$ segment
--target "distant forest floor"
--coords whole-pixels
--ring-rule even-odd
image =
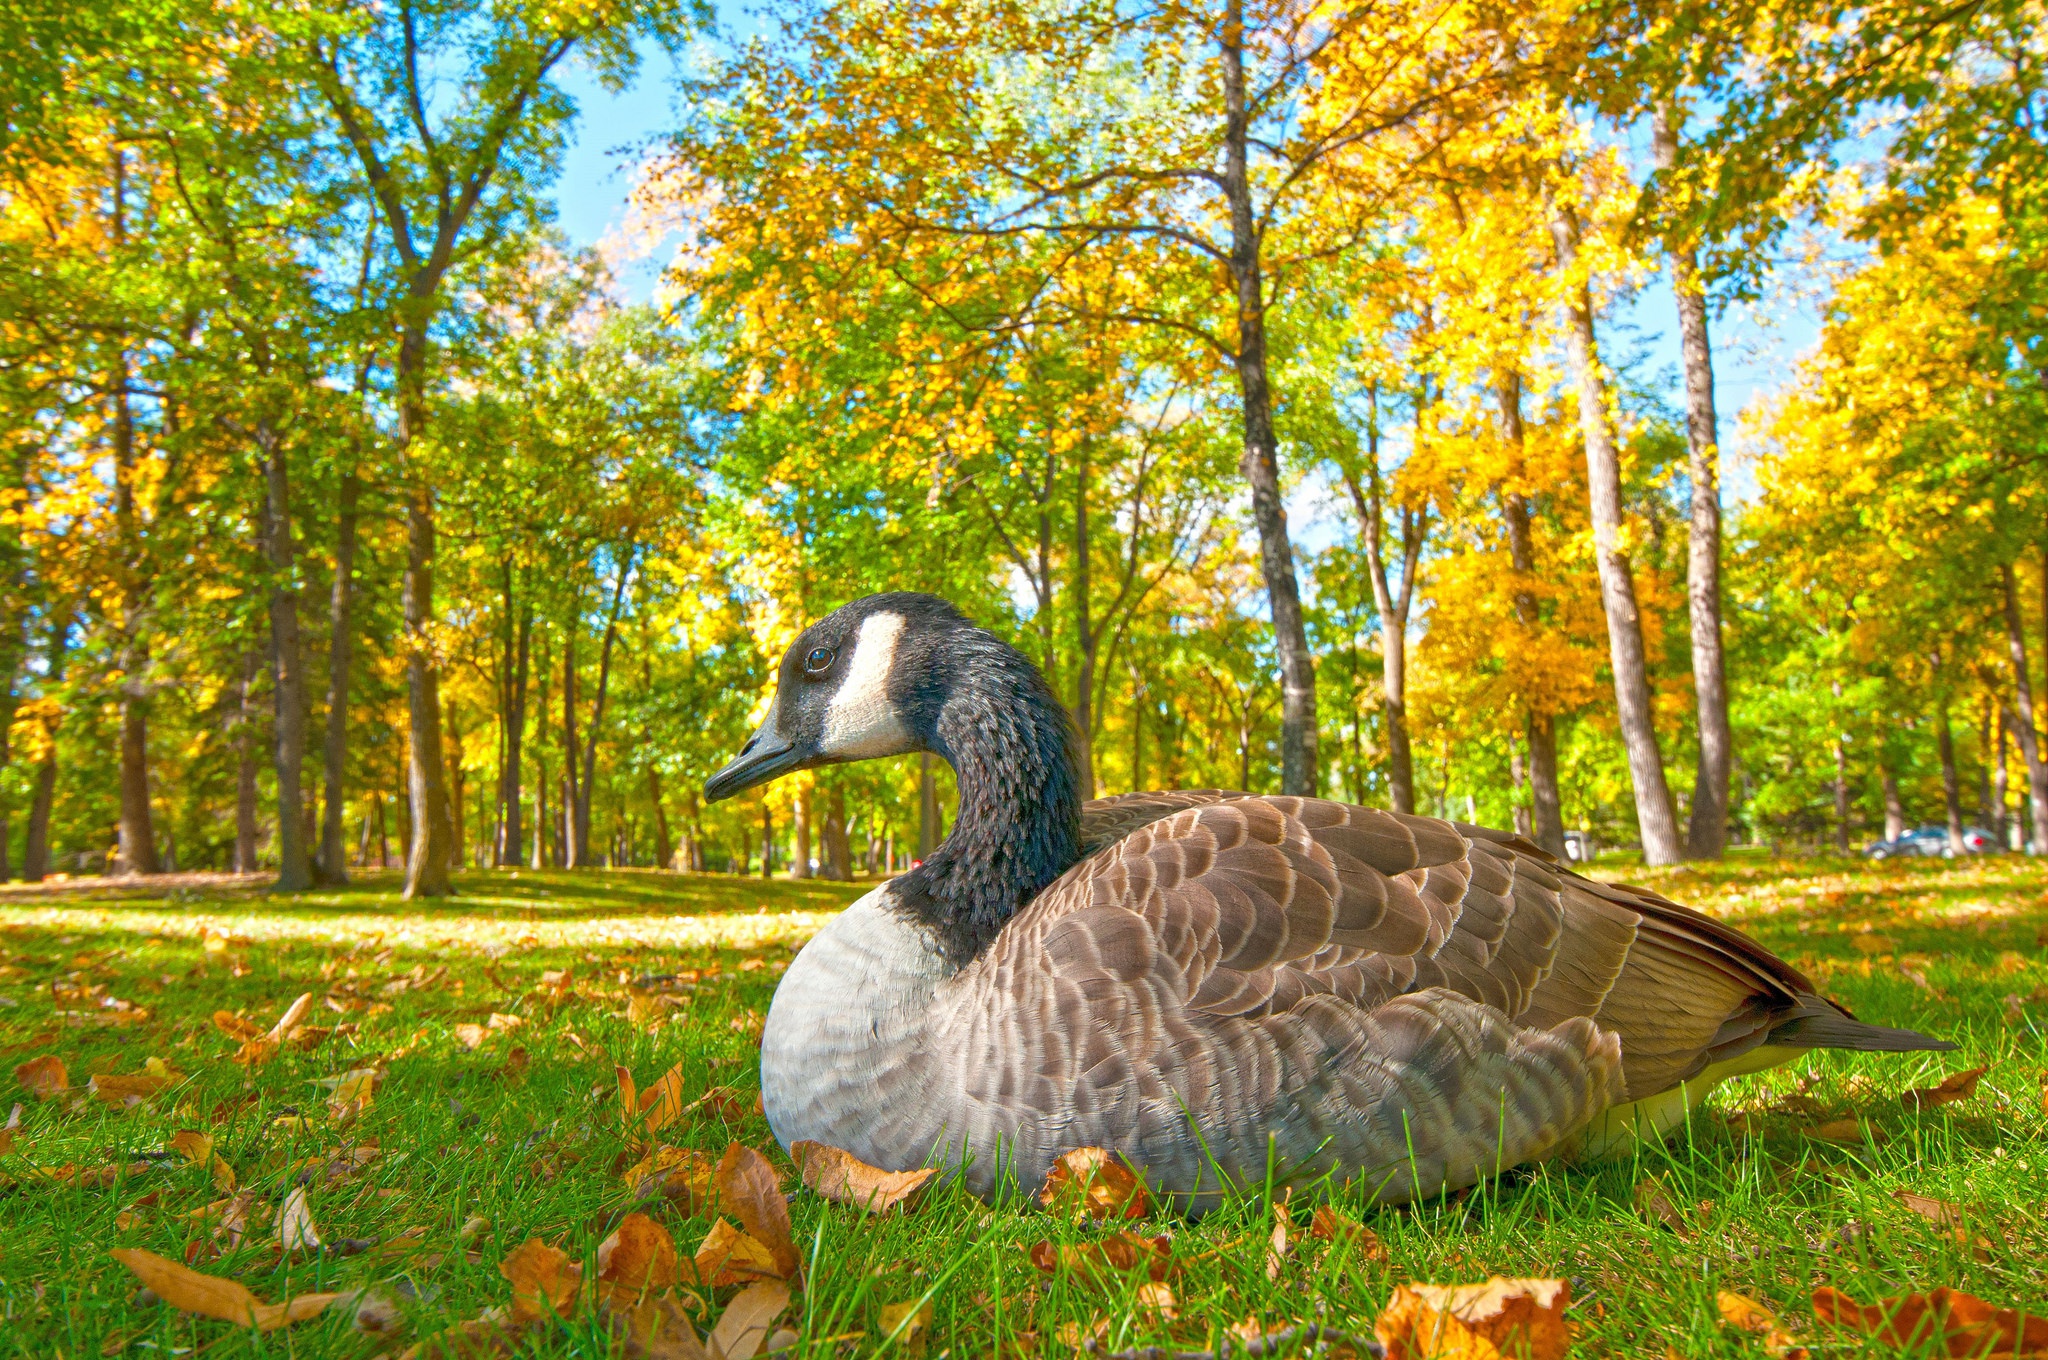
[[[692,1108],[659,1141],[717,1156],[734,1140],[762,1150],[785,1177],[805,1279],[779,1324],[797,1334],[791,1354],[1053,1355],[1152,1346],[1213,1350],[1233,1326],[1250,1336],[1312,1321],[1364,1336],[1396,1284],[1525,1275],[1571,1278],[1579,1355],[1758,1356],[1767,1340],[1724,1325],[1716,1295],[1733,1290],[1777,1311],[1797,1342],[1829,1355],[1898,1354],[1817,1322],[1807,1296],[1827,1284],[1867,1301],[1948,1284],[2004,1307],[2048,1298],[2048,865],[2001,857],[1957,862],[1746,861],[1662,871],[1594,866],[1733,921],[1779,951],[1863,1017],[1953,1038],[1961,1052],[1887,1057],[1822,1054],[1723,1088],[1680,1137],[1617,1164],[1524,1168],[1474,1191],[1403,1208],[1343,1207],[1377,1234],[1384,1253],[1309,1236],[1310,1203],[1236,1202],[1194,1224],[1162,1215],[1128,1228],[1171,1237],[1167,1290],[1146,1289],[1148,1271],[1041,1270],[1033,1246],[1101,1244],[1104,1231],[1014,1203],[992,1210],[942,1187],[905,1216],[867,1217],[804,1192],[755,1107],[759,1020],[794,949],[866,885],[624,871],[468,872],[451,900],[405,903],[395,874],[369,873],[344,890],[272,897],[260,879],[181,879],[164,886],[81,880],[58,892],[0,891],[0,1114],[20,1103],[0,1143],[0,1355],[369,1355],[455,1352],[452,1327],[516,1304],[503,1264],[535,1236],[599,1274],[598,1249],[630,1210],[655,1218],[688,1260],[715,1220],[689,1197],[635,1201],[615,1068],[627,1067],[643,1091],[674,1068]],[[368,1291],[268,1335],[165,1306],[108,1253],[138,1247],[240,1283],[268,1303],[317,1291]],[[517,1336],[521,1356],[621,1354],[585,1290],[563,1304],[566,1319]],[[1901,1095],[1976,1066],[1990,1069],[1970,1097],[1918,1112]],[[707,1330],[737,1291],[691,1285],[677,1296]],[[472,1325],[459,1354],[513,1354],[503,1333]],[[310,1007],[274,1045],[265,1034],[303,993]],[[322,1247],[282,1248],[309,1212]]]

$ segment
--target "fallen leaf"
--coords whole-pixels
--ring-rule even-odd
[[[288,1256],[296,1252],[316,1253],[321,1249],[322,1243],[308,1203],[306,1190],[303,1186],[292,1189],[277,1216],[277,1235],[284,1253]]]
[[[1881,1130],[1855,1117],[1850,1117],[1825,1122],[1810,1129],[1811,1135],[1823,1140],[1845,1144],[1862,1145],[1865,1141],[1878,1142],[1885,1141],[1885,1136]]]
[[[1327,1205],[1320,1205],[1313,1213],[1308,1231],[1311,1238],[1349,1246],[1358,1259],[1382,1263],[1390,1261],[1389,1251],[1375,1232]]]
[[[659,1194],[677,1203],[684,1211],[693,1215],[707,1215],[717,1212],[718,1199],[716,1181],[718,1162],[707,1154],[698,1150],[664,1147],[656,1149],[623,1175],[636,1200]]]
[[[651,1087],[640,1093],[636,1107],[640,1131],[649,1138],[681,1117],[687,1107],[684,1096],[683,1066],[679,1063],[670,1069]]]
[[[1291,1249],[1291,1244],[1288,1230],[1291,1225],[1285,1212],[1275,1214],[1275,1222],[1268,1239],[1265,1264],[1265,1272],[1269,1281],[1276,1281],[1284,1268],[1285,1260]]]
[[[709,1287],[716,1287],[780,1276],[780,1269],[771,1249],[748,1234],[736,1228],[726,1219],[718,1218],[694,1253],[692,1263],[698,1280]]]
[[[804,1184],[823,1198],[879,1214],[908,1209],[920,1191],[938,1176],[936,1167],[904,1172],[887,1172],[871,1166],[843,1150],[810,1140],[800,1140],[789,1147],[790,1156],[797,1166]]]
[[[763,1154],[738,1142],[729,1145],[719,1164],[715,1181],[722,1206],[737,1217],[748,1234],[771,1250],[780,1278],[791,1279],[797,1276],[800,1258],[794,1246],[787,1202],[782,1193],[778,1177]]]
[[[1908,1294],[1865,1306],[1831,1287],[1822,1286],[1811,1296],[1815,1313],[1821,1320],[1875,1336],[1892,1346],[1918,1354],[1929,1354],[1929,1342],[1940,1342],[1940,1354],[1956,1357],[2015,1357],[2048,1355],[2048,1315],[2009,1308],[2001,1309],[1970,1295],[1941,1286],[1926,1294]]]
[[[379,1067],[350,1069],[334,1080],[333,1090],[327,1102],[329,1115],[345,1126],[371,1107],[374,1103],[376,1093],[383,1080],[383,1070]]]
[[[495,1037],[495,1033],[483,1025],[472,1023],[459,1023],[452,1027],[454,1035],[464,1048],[471,1051],[475,1050],[488,1040]]]
[[[1134,1303],[1138,1311],[1149,1315],[1161,1322],[1172,1322],[1177,1320],[1177,1302],[1170,1286],[1164,1282],[1147,1281],[1140,1284],[1134,1294]]]
[[[1898,943],[1890,937],[1875,932],[1852,935],[1850,943],[1857,952],[1870,956],[1896,952]]]
[[[1125,1230],[1099,1240],[1081,1244],[1056,1246],[1048,1241],[1041,1241],[1029,1248],[1030,1259],[1041,1272],[1051,1274],[1062,1270],[1091,1278],[1099,1283],[1108,1283],[1127,1275],[1142,1264],[1151,1281],[1164,1281],[1172,1276],[1177,1268],[1171,1254],[1171,1238],[1165,1235],[1147,1238]]]
[[[292,1048],[302,1051],[309,1051],[316,1048],[327,1040],[333,1031],[328,1027],[300,1025],[292,1029],[285,1038],[285,1043]]]
[[[674,1291],[662,1295],[641,1299],[629,1309],[613,1308],[610,1313],[615,1326],[625,1329],[625,1360],[714,1360],[697,1335],[694,1322]]]
[[[1900,1099],[1909,1110],[1922,1111],[1970,1098],[1974,1094],[1979,1081],[1990,1070],[1986,1065],[1950,1075],[1936,1086],[1908,1091]]]
[[[109,1104],[129,1108],[140,1104],[183,1079],[183,1074],[166,1068],[162,1071],[128,1075],[98,1074],[89,1079],[87,1089],[97,1098]]]
[[[25,1061],[14,1068],[15,1080],[40,1099],[48,1099],[66,1092],[70,1089],[66,1064],[56,1056],[47,1054]]]
[[[1407,1284],[1398,1287],[1375,1323],[1375,1335],[1386,1348],[1387,1360],[1488,1360],[1508,1355],[1524,1360],[1563,1360],[1569,1345],[1569,1331],[1563,1314],[1570,1301],[1570,1285],[1564,1280],[1491,1278],[1483,1284],[1462,1286]]]
[[[790,1295],[788,1287],[779,1280],[760,1280],[742,1290],[727,1306],[710,1336],[711,1349],[725,1360],[750,1360],[760,1349],[774,1323],[788,1305]]]
[[[242,1042],[262,1037],[265,1032],[262,1026],[226,1010],[217,1010],[212,1017],[212,1022],[217,1029],[229,1038]]]
[[[1775,1314],[1747,1296],[1725,1290],[1717,1292],[1717,1308],[1725,1324],[1761,1337],[1765,1352],[1778,1360],[1805,1360],[1809,1353],[1786,1332]]]
[[[713,1086],[686,1107],[685,1113],[701,1117],[714,1116],[727,1122],[737,1122],[749,1116],[762,1113],[763,1107],[760,1091],[747,1091],[725,1086]]]
[[[239,1282],[198,1272],[150,1252],[132,1248],[114,1249],[110,1254],[168,1304],[177,1309],[269,1331],[316,1316],[341,1295],[333,1293],[306,1294],[277,1304],[266,1304]]]
[[[1112,1151],[1098,1147],[1084,1147],[1065,1152],[1052,1164],[1038,1197],[1039,1204],[1060,1213],[1100,1221],[1112,1218],[1137,1219],[1150,1212],[1149,1196],[1143,1181]]]
[[[1662,1223],[1683,1238],[1689,1238],[1690,1234],[1685,1217],[1673,1202],[1660,1182],[1653,1177],[1639,1182],[1634,1191],[1633,1200],[1634,1206],[1639,1215]]]
[[[167,1143],[167,1150],[178,1153],[191,1165],[200,1165],[209,1162],[213,1154],[214,1141],[211,1136],[195,1131],[186,1130],[174,1133]]]
[[[924,1354],[935,1312],[934,1305],[928,1299],[886,1305],[880,1308],[878,1326],[882,1346],[893,1344],[902,1353],[914,1359]]]
[[[683,1275],[674,1240],[669,1230],[642,1213],[629,1213],[598,1249],[599,1282],[634,1295],[680,1283]]]
[[[565,1314],[581,1283],[580,1267],[570,1262],[566,1253],[549,1246],[540,1237],[531,1237],[498,1265],[500,1274],[513,1284],[514,1316],[525,1323]]]

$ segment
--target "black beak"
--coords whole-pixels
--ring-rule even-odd
[[[770,731],[775,722],[771,714],[769,721],[749,740],[735,759],[711,777],[703,787],[706,802],[714,802],[729,798],[801,767],[807,762],[807,753],[798,743],[784,742]]]

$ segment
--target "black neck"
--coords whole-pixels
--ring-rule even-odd
[[[1078,777],[1071,720],[1028,659],[991,635],[975,629],[958,634],[929,746],[955,768],[960,805],[952,832],[919,866],[896,880],[895,895],[903,908],[932,930],[943,951],[957,967],[980,955],[1012,915],[1080,859]]]

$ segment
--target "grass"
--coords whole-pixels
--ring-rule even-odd
[[[0,895],[0,1110],[23,1103],[14,1148],[0,1163],[0,1354],[362,1357],[393,1352],[510,1299],[497,1263],[531,1235],[587,1259],[627,1210],[612,1064],[628,1064],[643,1086],[681,1062],[690,1091],[757,1083],[752,1029],[793,949],[860,888],[628,872],[469,874],[453,902],[402,903],[390,876],[292,900],[244,888]],[[1720,1325],[1715,1292],[1733,1289],[1774,1308],[1817,1354],[1896,1354],[1815,1324],[1806,1297],[1823,1282],[1865,1299],[1949,1284],[2001,1305],[2048,1302],[2048,868],[2005,858],[1980,863],[1744,863],[1628,876],[1736,921],[1806,969],[1863,1016],[1954,1037],[1961,1053],[1882,1058],[1824,1054],[1727,1088],[1677,1139],[1620,1164],[1519,1170],[1475,1191],[1397,1209],[1352,1208],[1387,1244],[1385,1265],[1301,1237],[1309,1205],[1286,1206],[1300,1242],[1274,1278],[1265,1269],[1274,1205],[1246,1199],[1198,1222],[1154,1221],[1183,1259],[1172,1322],[1133,1307],[1138,1282],[1040,1275],[1028,1248],[1093,1235],[1026,1205],[986,1206],[944,1189],[906,1218],[867,1218],[799,1191],[790,1202],[808,1279],[795,1307],[804,1355],[916,1350],[877,1327],[884,1306],[931,1298],[933,1354],[1069,1353],[1062,1327],[1098,1328],[1105,1349],[1156,1343],[1208,1348],[1231,1323],[1325,1319],[1364,1332],[1396,1283],[1529,1275],[1573,1278],[1581,1355],[1761,1356],[1761,1341]],[[142,1301],[109,1248],[139,1246],[176,1259],[198,1242],[206,1271],[235,1275],[266,1300],[387,1280],[404,1302],[398,1339],[357,1334],[343,1314],[260,1335]],[[374,1140],[382,1154],[357,1174],[312,1177],[309,1202],[325,1240],[375,1248],[284,1263],[263,1231],[214,1259],[194,1211],[219,1198],[210,1169],[162,1153],[179,1129],[206,1131],[241,1183],[278,1202],[306,1159]],[[307,1023],[357,1028],[260,1066],[239,1066],[211,1015],[225,1009],[265,1026],[301,991],[320,998]],[[737,1138],[789,1168],[759,1115],[707,1116],[663,1136],[716,1154]],[[349,1129],[336,1128],[316,1081],[388,1057],[377,1102]],[[184,1080],[130,1109],[82,1093],[90,1074],[139,1072],[158,1057]],[[1983,1063],[1991,1068],[1973,1099],[1914,1114],[1899,1093]],[[586,1313],[529,1343],[535,1357],[604,1354],[597,1325]],[[67,1063],[74,1093],[38,1101],[7,1074],[44,1053]],[[1962,1240],[1894,1199],[1900,1189],[1954,1202],[1968,1215]],[[670,1000],[633,1020],[627,983],[667,974]],[[710,1224],[656,1204],[686,1255]],[[456,1034],[497,1014],[525,1021],[470,1050]],[[1851,1116],[1871,1132],[1861,1142],[1829,1142],[1813,1130]],[[542,974],[571,969],[575,999],[555,1008]],[[1721,1117],[1735,1107],[1765,1111],[1752,1134]],[[1637,1205],[1654,1177],[1673,1219]]]

